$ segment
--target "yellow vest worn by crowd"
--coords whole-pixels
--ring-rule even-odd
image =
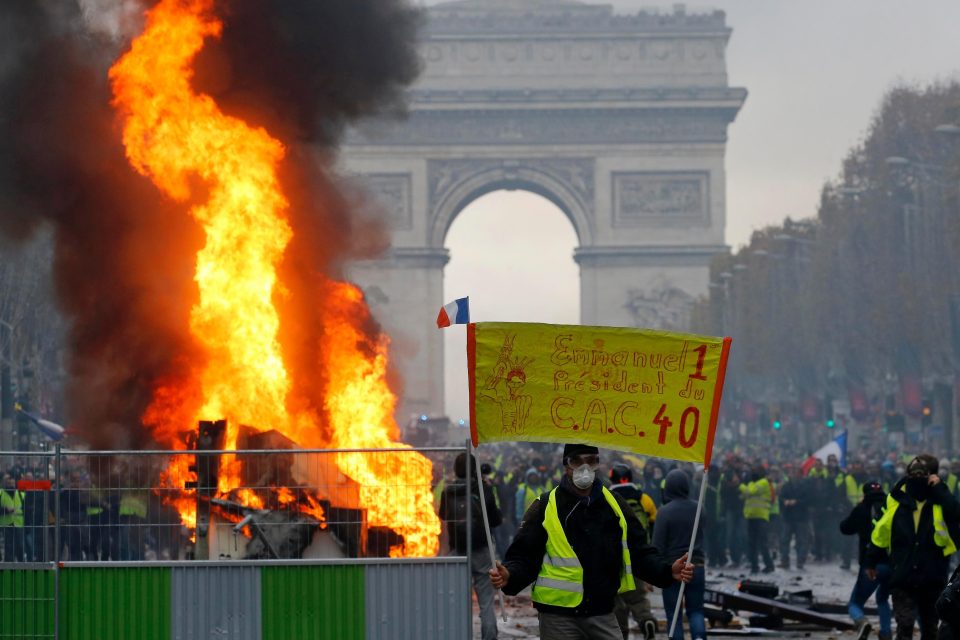
[[[850,504],[854,506],[860,502],[861,496],[861,488],[856,478],[849,474],[844,475],[844,484],[847,498]]]
[[[772,516],[780,516],[780,502],[779,497],[783,486],[787,480],[785,478],[779,481],[770,483],[772,488],[772,494],[770,514]]]
[[[23,492],[15,490],[12,493],[5,490],[0,489],[0,527],[12,526],[15,527],[24,527],[23,506]]]
[[[149,494],[145,491],[141,490],[122,490],[119,506],[119,515],[122,517],[137,517],[143,519],[147,518]]]
[[[890,551],[893,517],[901,504],[894,498],[888,495],[886,505],[886,510],[874,526],[871,536],[871,542],[878,547]],[[932,513],[934,528],[934,543],[943,549],[943,556],[949,556],[958,550],[950,534],[944,519],[942,505],[934,503],[932,507]]]
[[[524,482],[519,488],[522,490],[522,498],[523,512],[525,513],[536,499],[543,493],[544,487],[542,486],[536,486],[532,487]]]
[[[740,491],[744,498],[743,514],[746,519],[762,519],[769,522],[772,500],[772,494],[769,482],[765,477],[740,486]]]
[[[556,499],[557,487],[550,492],[544,515],[543,526],[547,534],[546,550],[540,572],[534,584],[531,597],[532,601],[547,605],[570,608],[576,608],[583,600],[583,568],[564,532],[558,514]],[[624,514],[612,493],[603,486],[603,496],[619,518],[621,528],[622,562],[618,593],[635,590],[636,584],[632,574],[631,560],[627,542],[627,524]]]

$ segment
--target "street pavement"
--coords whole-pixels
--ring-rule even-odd
[[[772,574],[749,575],[749,571],[734,569],[707,569],[707,587],[720,590],[736,590],[739,581],[749,578],[777,584],[782,593],[811,589],[817,602],[845,604],[856,578],[856,567],[849,570],[842,570],[838,564],[825,564],[809,563],[804,571],[778,569]],[[729,629],[708,628],[708,634],[715,637],[756,636],[775,638],[808,638],[812,640],[854,640],[855,632],[823,629],[807,626],[802,630],[767,630],[749,627],[748,616],[755,615],[745,611],[735,617]],[[539,637],[536,612],[530,604],[529,589],[515,597],[505,596],[507,615],[506,623],[501,618],[498,604],[499,638],[504,639],[534,639]],[[650,600],[661,626],[659,637],[666,637],[667,616],[664,611],[659,589],[650,594]],[[478,610],[474,601],[474,638],[480,639]],[[631,639],[642,637],[635,621],[631,621]],[[876,638],[877,621],[874,617],[871,621],[874,631],[871,637]],[[867,606],[874,605],[872,597]]]

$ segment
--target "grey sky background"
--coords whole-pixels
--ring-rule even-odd
[[[715,0],[708,4],[686,2],[688,13],[712,7],[724,10],[733,33],[728,46],[728,73],[730,85],[746,87],[750,94],[736,121],[730,126],[727,156],[727,243],[736,249],[748,242],[752,231],[791,218],[814,217],[823,182],[838,175],[842,158],[863,136],[886,90],[899,83],[918,83],[960,78],[960,0]],[[538,196],[523,192],[494,192],[475,201],[454,221],[446,242],[452,257],[445,273],[445,300],[470,295],[473,321],[501,320],[579,323],[579,272],[571,256],[578,241],[572,227],[558,208]],[[466,369],[463,327],[446,329],[446,412],[454,421],[467,415]],[[643,8],[663,7],[666,12],[673,5],[627,0],[612,2],[619,12],[633,13]]]

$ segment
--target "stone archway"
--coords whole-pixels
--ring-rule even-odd
[[[594,169],[592,159],[568,158],[474,159],[432,160],[428,165],[428,184],[430,196],[429,229],[430,246],[443,247],[447,232],[455,217],[471,202],[486,193],[500,189],[523,189],[541,195],[555,204],[571,221],[581,244],[591,244],[593,229]]]
[[[425,72],[409,93],[409,110],[404,120],[367,122],[350,133],[342,154],[345,170],[360,177],[388,214],[393,233],[393,248],[384,259],[351,265],[351,276],[364,287],[375,314],[391,335],[406,385],[397,418],[443,411],[443,344],[432,322],[443,299],[444,238],[455,216],[479,195],[501,188],[523,188],[550,199],[568,216],[580,240],[575,255],[581,274],[581,319],[582,323],[684,329],[691,301],[707,292],[710,258],[724,249],[725,207],[724,158],[727,130],[747,95],[744,89],[727,86],[725,51],[730,32],[723,13],[689,14],[678,4],[672,13],[613,14],[612,7],[565,0],[459,0],[430,7],[420,47]]]

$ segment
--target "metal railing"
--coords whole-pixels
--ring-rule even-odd
[[[450,576],[453,565],[460,566],[463,612],[459,616],[468,626],[471,614],[469,561],[466,554],[451,551],[448,532],[466,529],[466,550],[471,547],[471,511],[465,514],[466,523],[441,522],[438,512],[445,486],[454,481],[454,459],[470,447],[310,450],[94,451],[61,450],[42,452],[0,451],[0,611],[0,638],[55,638],[90,606],[98,606],[96,593],[76,592],[77,576],[115,566],[120,585],[124,571],[172,571],[221,570],[225,567],[299,565],[330,571],[320,565],[389,565],[402,572],[404,562],[434,565],[436,577]]]
[[[441,487],[452,480],[453,460],[465,447],[309,450],[103,451],[0,452],[0,490],[18,504],[15,522],[0,509],[1,563],[112,563],[272,560],[308,562],[369,558],[437,556],[445,552],[446,537],[436,512]]]

